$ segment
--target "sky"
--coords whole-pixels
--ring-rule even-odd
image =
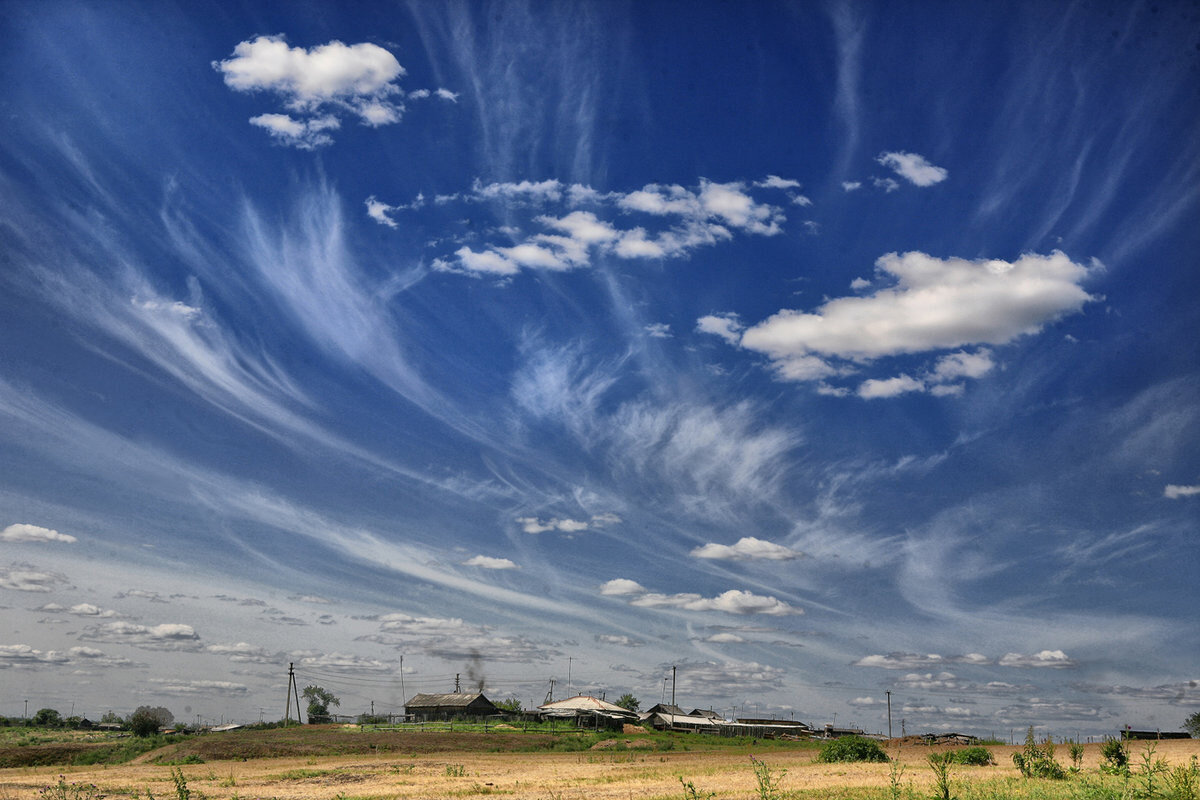
[[[0,715],[50,708],[91,718],[161,704],[185,721],[281,719],[289,672],[340,697],[340,713],[397,711],[413,693],[474,689],[531,705],[580,693],[799,720],[886,732],[889,697],[894,731],[1099,736],[1123,727],[1175,730],[1200,706],[1200,337],[1200,9],[1193,3],[578,2],[242,3],[5,1],[0,13],[0,610]]]

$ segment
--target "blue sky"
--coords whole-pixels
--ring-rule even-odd
[[[1175,730],[1200,704],[1197,529],[1200,505],[1200,361],[1197,344],[1200,54],[1196,10],[1185,4],[584,3],[224,4],[9,2],[0,7],[0,197],[0,603],[7,621],[0,646],[4,715],[47,706],[92,716],[161,703],[181,718],[278,719],[288,667],[341,696],[343,713],[399,707],[403,695],[482,682],[489,696],[540,703],[550,689],[661,700],[674,666],[678,703],[885,730],[889,690],[895,728],[1098,735],[1124,725]]]

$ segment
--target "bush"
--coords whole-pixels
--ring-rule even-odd
[[[858,736],[848,736],[830,740],[822,745],[817,761],[825,763],[844,762],[888,762],[889,759],[879,743],[873,740]]]
[[[1102,759],[1101,770],[1107,774],[1122,775],[1127,775],[1129,770],[1129,763],[1128,754],[1122,742],[1116,739],[1107,738],[1102,746],[1101,751]]]
[[[977,766],[987,766],[996,764],[993,754],[984,747],[970,747],[964,749],[948,751],[943,755],[949,762],[962,765]]]

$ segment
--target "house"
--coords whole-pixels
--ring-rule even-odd
[[[501,713],[499,709],[481,693],[448,693],[444,694],[416,694],[405,703],[406,716],[419,721],[446,720],[492,716]]]
[[[577,725],[591,727],[606,727],[620,729],[625,723],[634,724],[638,722],[638,714],[622,707],[592,696],[578,695],[571,698],[544,704],[538,707],[538,715],[545,719],[573,719]]]

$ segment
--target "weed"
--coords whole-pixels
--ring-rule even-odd
[[[780,786],[787,773],[786,769],[774,771],[764,762],[751,756],[752,765],[755,775],[758,793],[760,800],[783,800],[780,791]]]
[[[448,764],[445,769],[445,775],[448,777],[464,777],[466,774],[466,769],[465,765],[459,764]]]
[[[905,767],[899,763],[899,759],[891,760],[889,771],[889,796],[890,800],[901,800],[903,787],[902,778]]]
[[[987,766],[996,764],[993,754],[987,749],[983,747],[970,747],[957,750],[946,751],[943,755],[953,763],[969,766]]]
[[[233,787],[237,785],[236,777],[231,766],[228,778],[222,781],[219,785],[223,787]]]
[[[681,775],[679,779],[683,787],[684,800],[710,800],[715,797],[715,792],[701,793],[691,781],[685,781]]]
[[[939,754],[935,753],[929,755],[927,761],[934,774],[935,789],[934,800],[956,800],[951,793],[952,787],[950,767],[954,760],[950,752]]]
[[[1156,776],[1169,772],[1169,768],[1164,759],[1155,756],[1157,746],[1151,743],[1140,756],[1140,763],[1137,770],[1133,775],[1139,785],[1135,792],[1135,796],[1141,798],[1155,798],[1158,794],[1156,787]]]
[[[1072,763],[1070,770],[1073,774],[1077,774],[1081,771],[1084,752],[1083,745],[1073,740],[1068,740],[1069,750]]]
[[[1028,730],[1023,752],[1012,754],[1013,761],[1022,775],[1027,778],[1047,778],[1059,780],[1066,778],[1066,773],[1063,769],[1054,759],[1054,746],[1050,740],[1040,747],[1036,742],[1032,725]]]
[[[172,768],[171,776],[175,787],[175,791],[177,800],[189,800],[191,793],[181,769],[177,768]]]
[[[1170,788],[1169,797],[1173,800],[1200,800],[1200,766],[1194,754],[1187,765],[1177,765],[1167,776],[1167,782]]]
[[[64,776],[60,775],[56,784],[43,787],[39,792],[39,797],[45,800],[96,800],[103,796],[98,791],[97,786],[93,784],[67,783]]]

